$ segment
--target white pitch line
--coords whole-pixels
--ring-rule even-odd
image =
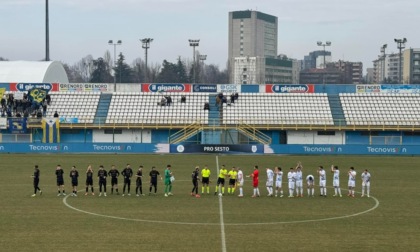
[[[219,197],[219,212],[220,218],[221,236],[221,240],[222,252],[226,252],[227,251],[226,247],[225,228],[223,210],[223,206],[222,197]],[[217,176],[219,173],[219,165],[218,156],[216,156],[216,162],[217,172]],[[219,194],[220,192],[220,186],[219,188]]]

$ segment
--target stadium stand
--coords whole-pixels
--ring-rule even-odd
[[[223,104],[223,123],[228,124],[246,123],[252,125],[302,125],[334,125],[332,114],[326,93],[283,93],[279,94],[275,93],[241,93],[238,100],[231,104]]]
[[[420,125],[420,94],[399,94],[377,93],[343,93],[339,95],[342,104],[347,125],[386,125],[390,126],[401,125]]]
[[[52,102],[48,107],[47,113],[47,117],[53,117],[55,111],[57,111],[61,119],[62,118],[78,118],[78,123],[93,123],[94,116],[97,109],[100,96],[100,92],[50,92]]]
[[[334,125],[334,120],[328,98],[327,93],[239,93],[239,99],[230,104],[230,99],[220,107],[220,124],[225,125],[241,124],[260,125]],[[213,93],[177,93],[173,92],[163,93],[113,92],[106,120],[106,124],[162,124],[185,125],[194,123],[209,124],[209,110],[204,110],[204,103],[213,101],[208,98],[217,94]],[[347,125],[352,126],[374,125],[397,126],[420,126],[420,94],[360,93],[340,93],[339,96],[345,119]],[[61,118],[78,118],[79,123],[93,123],[100,99],[100,92],[50,92],[52,102],[47,111],[47,117],[52,117],[57,110]],[[160,106],[159,103],[164,96],[171,96],[173,102],[168,106]],[[184,95],[185,102],[180,101]],[[226,93],[224,95],[228,97],[231,95]]]
[[[146,124],[189,124],[199,122],[204,124],[208,124],[208,110],[204,110],[204,104],[209,101],[209,93],[132,93],[117,92],[113,94],[108,114],[106,119],[106,123],[117,124],[123,123]],[[171,96],[172,102],[169,106],[160,106],[161,99],[165,96]],[[181,102],[181,97],[185,95],[185,102]]]

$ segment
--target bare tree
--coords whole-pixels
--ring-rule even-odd
[[[160,72],[161,66],[161,65],[156,63],[154,64],[150,67],[149,80],[149,82],[152,83],[156,82],[157,79]]]
[[[145,74],[146,70],[145,67],[145,63],[141,58],[137,58],[133,61],[132,65],[133,73],[133,81],[139,83],[141,83],[145,81]]]

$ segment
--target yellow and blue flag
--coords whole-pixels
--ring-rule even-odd
[[[29,100],[38,104],[41,104],[42,102],[46,97],[49,90],[41,88],[33,88],[28,91],[28,96]]]
[[[43,118],[42,122],[43,134],[43,143],[59,143],[60,141],[60,129],[59,127],[60,123],[58,118]]]

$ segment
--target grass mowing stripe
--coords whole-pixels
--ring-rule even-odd
[[[225,230],[224,220],[223,211],[223,206],[222,197],[219,197],[219,212],[220,218],[221,234],[221,238],[222,252],[226,252],[227,251],[226,247]],[[219,165],[218,156],[216,156],[216,160],[217,174],[219,174]],[[219,193],[221,193],[220,190],[220,186],[219,189]]]

